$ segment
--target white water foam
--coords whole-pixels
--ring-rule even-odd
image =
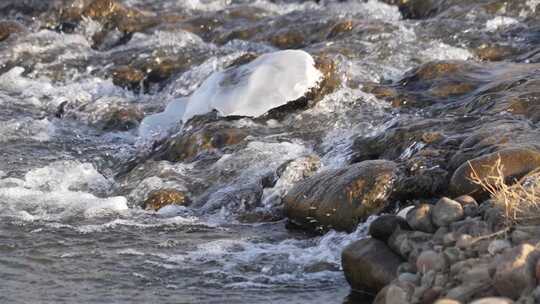
[[[25,175],[24,179],[6,178],[0,180],[0,206],[7,211],[3,215],[11,215],[23,220],[34,220],[39,219],[53,221],[59,221],[73,217],[84,217],[88,218],[106,216],[123,212],[127,209],[127,200],[123,197],[115,197],[101,198],[89,192],[99,193],[98,192],[106,193],[111,186],[110,182],[89,164],[84,164],[74,161],[63,161],[54,163],[46,167],[32,170]]]

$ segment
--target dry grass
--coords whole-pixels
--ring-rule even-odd
[[[491,197],[495,205],[503,210],[508,227],[514,224],[540,224],[540,170],[535,170],[513,184],[509,184],[503,173],[503,166],[499,158],[491,170],[492,174],[486,177],[480,177],[473,167],[469,164],[472,172],[471,177],[471,181],[484,189]]]

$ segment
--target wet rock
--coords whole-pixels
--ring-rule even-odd
[[[0,42],[1,42],[7,39],[13,34],[23,32],[25,31],[25,28],[19,23],[15,21],[0,21]]]
[[[379,160],[375,161],[368,161],[352,165],[345,168],[324,171],[300,182],[293,187],[284,198],[285,212],[290,221],[302,227],[317,231],[324,231],[330,229],[353,231],[359,223],[365,220],[371,215],[379,212],[389,205],[388,198],[391,192],[397,169],[393,162]]]
[[[375,293],[379,291],[397,277],[398,266],[402,262],[401,258],[391,251],[384,242],[371,238],[357,241],[346,247],[342,253],[342,266],[347,280],[353,289],[366,292]]]
[[[68,5],[61,9],[57,27],[58,29],[73,28],[73,26],[65,26],[68,24],[77,24],[85,18],[93,20],[101,24],[101,29],[94,34],[92,38],[94,42],[93,48],[99,48],[114,36],[115,31],[119,33],[118,37],[113,37],[114,41],[108,46],[112,46],[124,43],[130,40],[132,34],[136,32],[140,32],[159,23],[159,21],[156,17],[149,13],[126,6],[115,0],[84,0],[76,3],[76,5]]]
[[[500,295],[508,297],[515,300],[519,298],[524,291],[532,291],[536,284],[536,278],[535,269],[540,253],[534,246],[527,244],[523,244],[514,248],[510,251],[504,254],[503,260],[496,267],[496,271],[493,277],[493,284],[495,288]]]
[[[336,37],[344,33],[347,33],[353,30],[354,26],[354,21],[352,20],[346,20],[338,23],[331,29],[327,36],[328,40]]]
[[[161,189],[153,191],[149,194],[143,205],[144,209],[149,210],[154,210],[156,211],[168,205],[174,205],[187,206],[191,204],[191,200],[184,191],[180,191],[173,189]]]
[[[386,242],[396,229],[410,230],[410,228],[406,221],[402,218],[394,215],[382,215],[372,222],[369,227],[369,235],[384,242]]]
[[[450,191],[457,196],[465,194],[471,195],[478,198],[483,192],[480,186],[471,181],[474,171],[478,175],[479,179],[489,183],[489,176],[497,176],[496,165],[500,159],[501,171],[505,179],[509,180],[513,178],[519,178],[540,166],[540,153],[534,150],[525,148],[508,148],[500,151],[479,157],[461,165],[454,173],[450,182]]]
[[[406,218],[408,223],[412,229],[430,233],[436,232],[436,228],[433,223],[431,217],[431,211],[433,206],[429,204],[421,204],[413,209],[409,212],[407,214]]]
[[[128,66],[120,66],[112,69],[112,75],[113,83],[118,86],[129,89],[135,90],[140,88],[144,79],[145,79],[145,74],[141,71],[135,68]]]
[[[474,53],[479,59],[487,61],[500,61],[505,59],[516,53],[516,51],[510,47],[506,46],[488,45],[483,45],[473,50]]]
[[[179,134],[173,137],[164,145],[164,149],[155,156],[159,159],[176,162],[181,161],[192,161],[202,153],[215,151],[240,144],[248,135],[247,130],[240,128],[234,127],[224,121],[217,121],[203,124],[193,121],[191,129],[185,128],[186,131]]]
[[[297,49],[303,47],[305,44],[305,40],[304,36],[301,32],[294,30],[286,30],[276,34],[270,38],[270,43],[276,47],[283,49]]]
[[[514,303],[511,299],[499,297],[486,297],[488,298],[484,298],[473,301],[469,304],[512,304]]]
[[[461,204],[448,198],[441,198],[435,205],[432,209],[431,214],[432,220],[435,225],[439,227],[443,226],[447,226],[456,221],[461,220],[464,216],[464,212]]]

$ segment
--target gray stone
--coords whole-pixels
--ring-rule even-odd
[[[458,202],[462,205],[464,211],[464,215],[467,217],[473,217],[477,215],[478,213],[478,204],[476,200],[471,196],[467,195],[463,195],[453,199]]]
[[[345,276],[351,287],[355,290],[373,293],[377,293],[379,291],[397,277],[397,270],[402,261],[400,257],[390,250],[385,243],[379,240],[371,238],[367,238],[355,242],[346,247],[342,253],[342,265]]]
[[[502,262],[497,265],[495,274],[493,278],[493,284],[498,293],[503,296],[508,297],[515,300],[519,298],[522,293],[527,290],[532,291],[536,284],[536,280],[535,269],[537,260],[540,256],[540,252],[536,250],[534,246],[527,244],[522,244],[505,253],[502,258]]]
[[[510,304],[514,303],[511,299],[498,297],[486,297],[488,298],[484,298],[476,300],[470,303],[471,304]]]
[[[431,250],[426,250],[421,253],[416,262],[417,270],[422,273],[425,273],[431,270],[440,271],[444,269],[446,265],[443,255]]]
[[[448,198],[442,198],[434,206],[431,211],[432,220],[435,225],[439,227],[443,226],[447,226],[456,221],[462,220],[464,216],[464,212],[461,204]]]
[[[507,240],[494,240],[490,242],[488,248],[488,252],[492,255],[494,255],[502,252],[506,249],[511,247],[511,243]]]
[[[431,217],[431,213],[432,205],[426,204],[421,204],[408,212],[406,216],[407,222],[412,229],[421,231],[431,233],[435,232],[436,228],[433,224]]]

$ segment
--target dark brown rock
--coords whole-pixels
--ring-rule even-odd
[[[239,128],[235,128],[228,125],[224,122],[215,122],[202,125],[171,138],[165,146],[164,151],[159,154],[158,158],[171,161],[179,161],[192,160],[198,155],[204,152],[210,152],[241,143],[248,134],[246,130]]]
[[[406,221],[402,218],[398,216],[392,215],[382,215],[372,222],[369,227],[369,235],[384,242],[386,242],[396,229],[410,230],[410,228]]]
[[[284,198],[285,208],[285,213],[292,222],[302,227],[316,231],[325,231],[329,229],[352,231],[356,228],[357,224],[365,220],[369,216],[379,212],[389,205],[388,198],[392,190],[392,185],[397,173],[397,167],[393,162],[378,160],[362,162],[345,168],[324,171],[300,182],[291,189]]]
[[[540,166],[540,153],[534,150],[525,148],[508,148],[500,151],[482,156],[474,159],[461,165],[454,173],[450,182],[450,191],[456,196],[467,194],[476,197],[482,196],[483,190],[480,186],[471,181],[474,171],[480,179],[490,184],[489,177],[497,176],[496,165],[500,159],[501,169],[504,178],[508,180],[521,177]]]
[[[401,258],[394,253],[387,247],[385,243],[379,240],[369,238],[357,241],[346,247],[342,253],[342,266],[347,280],[354,290],[362,291],[372,293],[376,293],[397,277],[397,269],[402,262]]]

